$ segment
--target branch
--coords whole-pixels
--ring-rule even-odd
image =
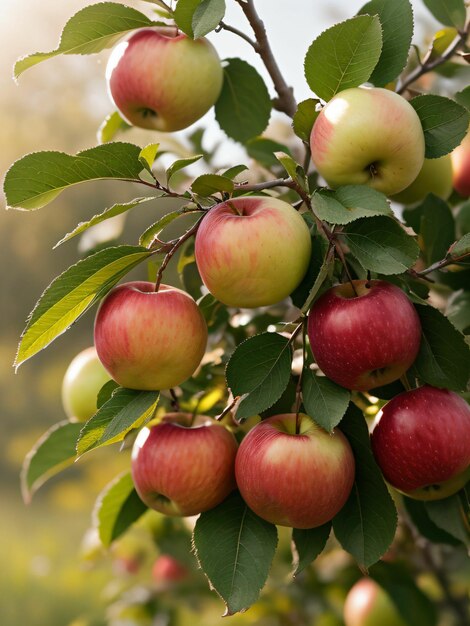
[[[431,61],[429,52],[424,61],[413,70],[404,80],[397,91],[398,94],[402,94],[408,87],[423,75],[429,72],[449,60],[459,49],[465,45],[469,33],[470,25],[470,21],[465,29],[457,35],[442,55]]]
[[[225,22],[221,21],[216,31],[217,32],[221,30],[225,30],[233,33],[244,40],[251,45],[256,52],[258,52],[259,47],[257,42],[253,40],[247,35],[242,31],[225,23]]]
[[[292,118],[297,108],[297,104],[293,95],[293,90],[286,83],[273,54],[267,35],[265,27],[256,10],[253,0],[235,0],[240,6],[252,28],[256,38],[256,45],[255,50],[260,56],[273,82],[276,91],[279,96],[275,103],[275,108]]]
[[[447,266],[470,258],[470,252],[466,253],[455,257],[451,255],[441,260],[436,262],[427,268],[423,270],[419,271],[411,270],[407,272],[415,278],[425,277],[429,274],[433,272],[441,269]]]

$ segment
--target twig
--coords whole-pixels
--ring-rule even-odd
[[[304,319],[302,323],[302,365],[297,384],[296,389],[296,402],[295,409],[296,421],[295,430],[296,434],[300,434],[300,423],[299,416],[300,408],[302,400],[301,401],[302,384],[304,368],[305,368],[306,354],[305,346],[306,342],[306,319]]]
[[[259,191],[276,187],[281,186],[292,188],[293,180],[290,178],[280,178],[272,180],[259,183],[250,184],[244,183],[235,183],[235,189],[243,191]]]
[[[469,33],[470,25],[470,21],[465,29],[457,35],[442,55],[433,60],[428,58],[415,68],[403,81],[397,91],[398,94],[402,94],[408,87],[423,75],[429,72],[449,60],[458,50],[460,48],[465,45]]]
[[[175,390],[172,388],[171,387],[169,391],[172,399],[171,401],[171,405],[174,410],[178,412],[180,409],[179,401],[178,400]]]
[[[217,32],[221,30],[225,30],[234,34],[246,41],[257,53],[259,47],[258,43],[252,39],[242,31],[222,21],[221,21],[216,31]]]
[[[214,418],[215,420],[220,421],[231,411],[240,398],[240,396],[235,396],[231,402],[225,407],[221,413]],[[237,424],[238,426],[238,422],[236,422]]]
[[[255,35],[257,43],[256,51],[261,58],[273,82],[278,97],[275,103],[275,107],[292,118],[297,108],[297,104],[294,97],[292,88],[287,85],[276,61],[269,42],[264,24],[256,10],[253,0],[236,0],[246,17]]]
[[[408,273],[414,277],[423,278],[429,274],[433,272],[441,269],[449,265],[457,263],[466,259],[470,258],[470,251],[459,256],[454,257],[450,256],[436,262],[427,268],[423,270],[419,271],[412,270],[408,270]]]

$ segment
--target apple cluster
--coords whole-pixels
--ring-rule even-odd
[[[239,443],[231,430],[211,417],[180,412],[169,413],[139,432],[132,450],[132,475],[136,490],[146,505],[167,515],[192,516],[217,506],[237,487],[251,510],[270,523],[302,529],[313,528],[330,521],[346,503],[354,483],[356,461],[346,436],[337,428],[330,434],[315,423],[315,416],[300,412],[300,404],[295,412],[270,416],[251,429]],[[140,390],[167,390],[179,386],[196,372],[204,355],[208,334],[205,319],[194,299],[184,291],[168,285],[137,281],[116,286],[101,303],[95,321],[94,347],[82,352],[71,364],[63,382],[64,407],[70,418],[84,422],[96,413],[96,397],[102,386],[111,379],[124,388]],[[405,98],[385,88],[351,88],[334,96],[317,116],[310,140],[313,165],[331,188],[353,184],[365,184],[405,204],[419,201],[430,191],[447,198],[452,188],[452,158],[425,160],[424,138],[419,116]],[[195,240],[195,261],[206,290],[227,307],[252,308],[269,306],[284,300],[299,286],[309,267],[312,250],[310,231],[302,215],[288,203],[272,197],[246,195],[225,200],[208,210],[199,224]],[[320,371],[339,386],[358,392],[367,392],[401,379],[413,364],[420,350],[421,324],[414,306],[402,289],[384,280],[354,280],[329,288],[315,302],[308,315],[308,337],[312,355]],[[216,51],[205,38],[192,40],[180,33],[163,34],[157,29],[142,29],[114,49],[107,68],[109,93],[127,123],[145,128],[172,131],[190,126],[214,105],[222,89],[222,69]],[[470,407],[454,392],[425,385],[394,397],[381,410],[372,431],[371,444],[377,462],[389,484],[412,498],[439,499],[459,491],[470,477]],[[468,196],[468,188],[458,182],[470,161],[457,152],[453,157],[456,190]]]

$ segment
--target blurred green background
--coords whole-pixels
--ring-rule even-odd
[[[49,281],[77,260],[87,243],[74,240],[52,252],[53,245],[79,222],[109,206],[142,195],[142,191],[120,183],[82,185],[63,194],[52,205],[35,212],[0,211],[1,286],[0,377],[3,453],[0,457],[0,550],[3,566],[0,570],[0,626],[83,626],[102,624],[107,605],[129,587],[129,607],[135,602],[140,607],[126,616],[118,602],[111,610],[111,622],[117,626],[136,624],[167,625],[173,610],[171,602],[164,604],[168,591],[163,589],[160,617],[151,621],[142,594],[151,580],[150,571],[156,552],[144,523],[111,554],[97,559],[98,566],[89,567],[98,555],[93,540],[83,547],[83,536],[90,523],[93,502],[99,492],[117,473],[128,466],[128,453],[105,450],[84,459],[44,487],[27,507],[21,500],[19,474],[23,457],[46,428],[65,418],[60,399],[60,387],[66,367],[75,354],[92,343],[93,314],[85,316],[72,330],[14,374],[12,367],[17,342],[29,312]],[[67,18],[90,2],[79,0],[56,2],[52,0],[0,0],[0,173],[24,153],[39,150],[61,150],[71,153],[95,145],[97,128],[112,108],[106,94],[104,71],[107,53],[88,57],[55,58],[27,72],[16,86],[11,76],[14,60],[25,53],[52,49]],[[339,612],[346,588],[359,573],[349,568],[351,561],[341,550],[333,550],[320,567],[322,584],[313,571],[295,585],[289,584],[289,540],[284,532],[280,557],[270,584],[276,591],[242,617],[233,618],[231,623],[282,624],[306,624],[311,607],[306,604],[299,615],[298,604],[305,604],[305,590],[328,584],[328,603]],[[307,46],[324,27],[353,14],[363,2],[297,2],[300,13],[313,17],[298,24],[291,45],[285,46],[286,34],[281,1],[259,0],[259,10],[266,18],[284,69],[294,67],[288,78],[296,87],[299,100],[309,95],[302,79],[302,59]],[[194,573],[194,591],[183,591],[177,623],[183,624],[219,624],[223,606],[209,591],[202,575]],[[166,200],[146,207],[128,217],[124,241],[131,243],[168,205]],[[240,54],[240,41],[224,32],[216,42],[222,57]],[[189,527],[176,524],[175,535],[184,546],[188,567],[194,568],[194,558],[187,555]],[[157,140],[152,133],[131,132],[128,139],[144,145]],[[229,165],[238,149],[226,140],[220,158]],[[211,112],[206,120],[209,127],[208,148],[221,138],[214,126]],[[341,623],[327,610],[323,626]],[[142,586],[135,588],[133,568],[137,568]],[[149,521],[153,534],[156,527],[163,522],[155,518]],[[128,2],[134,7],[150,9],[147,3]],[[257,64],[247,48],[245,57]],[[177,137],[184,144],[184,132]],[[313,594],[310,603],[319,603]]]

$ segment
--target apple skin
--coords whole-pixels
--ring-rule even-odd
[[[469,132],[458,147],[454,149],[451,155],[453,168],[453,185],[455,189],[462,197],[466,198],[470,197],[470,132]]]
[[[393,284],[378,280],[353,280],[358,297],[354,295],[351,285],[347,283],[333,287],[323,294],[314,304],[309,314],[308,325],[308,334],[312,351],[318,365],[325,375],[338,384],[349,389],[364,391],[388,384],[400,378],[412,364],[418,354],[421,337],[421,325],[415,308],[404,292]]]
[[[144,281],[135,281],[120,285],[112,290],[101,304],[96,317],[94,333],[96,350],[101,361],[108,372],[119,385],[132,389],[145,390],[169,389],[178,385],[190,377],[199,365],[205,351],[207,339],[207,325],[196,303],[186,292],[167,285],[160,285],[158,293],[154,291],[155,284]]]
[[[155,582],[159,584],[178,583],[188,578],[188,570],[176,559],[170,555],[166,554],[161,554],[155,561],[152,567],[152,577]]]
[[[104,385],[111,380],[109,375],[99,360],[96,350],[93,346],[82,351],[76,355],[67,368],[62,385],[62,401],[65,412],[71,421],[84,422],[91,418],[97,411],[97,397],[99,392]]]
[[[449,154],[442,157],[434,159],[425,159],[421,171],[411,185],[398,194],[394,195],[391,199],[405,205],[410,205],[423,200],[430,192],[446,201],[449,197],[453,187],[453,172],[451,155]]]
[[[371,578],[362,578],[351,588],[347,595],[343,611],[345,626],[408,626],[399,613],[391,598],[383,588]]]
[[[308,268],[311,251],[311,240],[309,230],[301,215],[287,202],[268,197],[239,197],[214,206],[203,220],[196,235],[195,250],[196,262],[202,279],[213,296],[230,307],[252,308],[274,304],[286,298],[300,283]]]
[[[419,388],[399,394],[386,404],[378,415],[371,437],[372,450],[386,480],[398,490],[413,498],[423,500],[438,500],[449,496],[460,490],[470,478],[470,407],[460,396],[446,389],[439,389],[426,385]]]
[[[207,39],[203,38],[192,40],[182,33],[174,37],[166,36],[152,29],[141,29],[114,48],[108,63],[106,73],[109,95],[120,113],[129,124],[150,130],[167,131],[174,131],[186,128],[198,120],[214,105],[221,91],[223,79],[223,72],[219,58],[215,49]]]
[[[410,185],[417,177],[423,164],[425,145],[421,122],[413,107],[401,96],[389,90],[380,88],[351,88],[340,92],[329,101],[315,121],[310,140],[312,160],[318,171],[331,188],[352,184],[365,184],[389,196],[396,194]]]
[[[132,475],[135,487],[142,501],[153,509],[170,516],[191,516],[213,508],[225,499],[235,487],[234,463],[238,447],[234,435],[216,421],[206,416],[196,416],[192,422],[192,415],[188,413],[170,413],[165,416],[160,423],[150,428],[144,427],[137,436],[132,452]]]
[[[260,517],[274,524],[302,529],[317,527],[332,519],[344,505],[351,491],[355,474],[355,460],[349,443],[344,435],[336,428],[331,435],[318,426],[306,414],[300,414],[300,434],[295,434],[296,414],[280,414],[266,419],[253,428],[242,441],[237,455],[235,469],[237,484],[243,498],[249,507]]]

